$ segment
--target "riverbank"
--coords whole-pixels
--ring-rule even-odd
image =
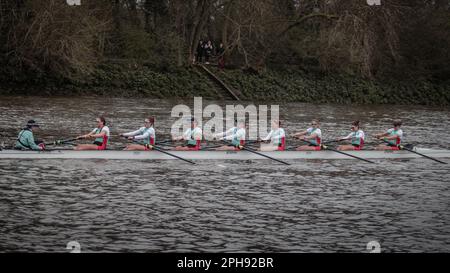
[[[227,70],[220,70],[215,67],[209,66],[211,70],[229,86],[233,88],[242,100],[255,101],[267,101],[271,100],[289,102],[356,104],[392,104],[415,105],[430,105],[443,106],[450,105],[450,82],[444,83],[435,83],[420,80],[412,81],[373,81],[349,76],[314,73],[291,69],[268,70],[260,73],[253,71],[243,71],[239,69]],[[224,91],[204,73],[195,67],[182,68],[170,67],[153,67],[149,65],[134,63],[111,63],[98,66],[90,76],[81,78],[66,79],[62,80],[43,77],[31,80],[25,77],[12,81],[3,75],[0,86],[0,95],[33,95],[56,96],[79,96],[86,95],[118,97],[187,98],[197,96],[209,99],[224,98]]]

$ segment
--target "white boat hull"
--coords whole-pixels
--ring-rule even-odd
[[[137,152],[129,151],[69,151],[65,150],[45,151],[26,151],[4,150],[0,152],[0,160],[3,159],[96,159],[119,160],[167,160],[176,158],[157,151],[141,151]],[[183,158],[191,160],[260,160],[265,158],[253,153],[245,151],[232,152],[216,151],[170,151],[171,153]],[[321,159],[325,160],[348,159],[354,159],[354,158],[331,151],[316,151],[308,152],[286,151],[283,152],[278,151],[274,152],[262,152],[271,157],[282,160],[307,159]],[[408,159],[421,158],[421,156],[415,154],[407,151],[352,151],[346,153],[366,159]],[[450,158],[450,150],[415,149],[416,151],[435,158]]]

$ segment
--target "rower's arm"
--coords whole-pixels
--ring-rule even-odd
[[[300,132],[293,135],[293,137],[300,137],[305,135],[309,132],[306,131],[302,131],[304,132]]]
[[[179,137],[178,140],[189,140],[191,137],[192,131],[189,129],[185,131],[182,136]]]
[[[275,140],[279,140],[283,138],[284,137],[286,136],[283,134],[277,134],[273,136],[272,139]]]
[[[227,135],[221,139],[228,140],[232,140],[236,138],[239,139],[242,137],[240,133],[236,133],[236,134]]]
[[[399,138],[399,136],[398,135],[394,135],[392,136],[383,138],[386,140],[394,140]]]
[[[140,129],[136,131],[123,134],[121,134],[125,137],[132,137],[136,136],[141,133],[141,130]]]
[[[192,137],[196,140],[202,140],[202,133],[200,132],[198,133],[197,133]]]
[[[223,137],[220,139],[227,140],[231,140],[236,136],[234,135],[227,135]]]
[[[213,135],[214,138],[223,138],[227,136],[227,133],[225,132],[221,132],[223,133],[218,133]]]
[[[318,135],[314,133],[315,134],[313,134],[309,136],[305,136],[304,139],[314,139],[318,137]]]
[[[79,138],[88,138],[93,136],[94,134],[95,136],[95,128],[94,130],[87,134],[79,136]]]
[[[225,132],[219,133],[214,135],[214,137],[219,138],[227,139],[225,138],[235,135],[234,132],[234,128],[232,128],[230,129]]]
[[[375,137],[378,138],[386,137],[390,134],[387,132],[384,133],[376,134]]]
[[[150,137],[150,132],[148,131],[143,134],[139,135],[136,135],[138,134],[133,135],[133,138],[136,140],[140,140],[145,139],[149,137]]]
[[[215,138],[219,138],[224,136],[224,133],[216,133],[211,135],[213,136],[211,137]]]
[[[90,134],[90,137],[95,138],[100,138],[106,135],[106,132],[103,131],[98,134]]]
[[[338,139],[338,140],[343,141],[352,139],[353,135],[351,132],[348,136]]]
[[[172,136],[172,140],[175,141],[179,141],[184,140],[184,136],[180,136],[178,137]]]
[[[273,129],[265,138],[261,138],[262,141],[267,141],[271,139],[273,134]]]

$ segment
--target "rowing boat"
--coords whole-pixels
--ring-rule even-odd
[[[175,158],[157,151],[117,151],[113,150],[99,151],[80,151],[66,150],[36,151],[1,150],[0,153],[0,159],[86,159],[128,160],[167,160]],[[245,151],[171,151],[171,153],[183,158],[193,160],[259,160],[265,158],[253,153]],[[351,157],[331,151],[275,151],[273,152],[263,152],[261,153],[277,159],[284,159],[288,160],[301,159],[322,159],[326,160],[347,159],[352,159]],[[346,153],[367,159],[409,159],[422,158],[419,155],[406,151],[351,151]],[[439,150],[419,148],[414,148],[415,151],[434,158],[450,158],[450,150]]]

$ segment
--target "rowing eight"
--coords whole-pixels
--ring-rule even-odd
[[[174,158],[162,153],[155,151],[117,151],[113,150],[99,151],[84,151],[62,150],[33,151],[29,150],[22,151],[18,150],[2,150],[0,153],[0,159],[98,159],[121,160],[168,160]],[[180,157],[192,160],[260,160],[265,158],[247,151],[172,151],[171,153]],[[291,160],[298,159],[322,159],[326,160],[347,159],[353,158],[331,151],[322,150],[324,151],[284,151],[260,152],[274,158]],[[420,156],[406,151],[365,151],[349,151],[348,154],[369,159],[411,159],[420,158]],[[450,150],[441,150],[418,148],[414,148],[414,151],[436,158],[450,158]]]

